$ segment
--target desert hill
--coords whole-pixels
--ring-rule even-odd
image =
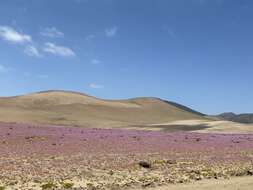
[[[237,114],[230,112],[226,113],[223,113],[217,116],[220,118],[226,120],[240,123],[244,123],[249,124],[253,123],[253,114]]]
[[[0,121],[5,122],[11,122],[34,123],[43,124],[66,125],[71,125],[87,127],[119,127],[143,125],[150,124],[165,123],[180,120],[200,120],[205,119],[204,115],[189,108],[179,104],[155,98],[136,98],[124,100],[107,100],[99,99],[82,93],[63,91],[44,91],[20,96],[10,97],[4,97],[0,98]]]

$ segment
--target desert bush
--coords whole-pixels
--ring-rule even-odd
[[[149,162],[145,161],[139,161],[138,165],[139,163],[139,167],[140,166],[144,168],[151,168],[151,164]]]
[[[65,189],[69,189],[73,187],[74,185],[74,183],[66,182],[62,184],[62,187]]]
[[[42,185],[41,186],[42,190],[52,189],[58,187],[52,182],[48,182]]]

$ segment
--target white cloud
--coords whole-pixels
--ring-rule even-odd
[[[74,51],[68,47],[55,45],[56,44],[48,42],[44,44],[44,46],[43,51],[49,53],[60,56],[71,57],[69,56],[74,56],[76,55]]]
[[[0,38],[1,38],[6,41],[16,44],[21,44],[25,46],[24,53],[30,56],[34,56],[39,57],[41,56],[38,50],[33,44],[32,37],[29,35],[18,32],[14,29],[12,27],[6,26],[0,26]]]
[[[35,46],[31,45],[30,45],[26,47],[24,51],[24,53],[28,55],[28,56],[37,57],[41,57],[42,56],[39,51]]]
[[[89,87],[95,89],[101,89],[105,87],[102,85],[97,84],[93,83],[89,84]]]
[[[92,34],[87,36],[86,36],[85,40],[86,38],[86,41],[90,41],[94,39],[95,37],[96,36]]]
[[[4,40],[14,43],[20,44],[30,42],[32,42],[32,40],[31,36],[24,34],[18,32],[12,28],[7,26],[0,26],[0,38],[2,38]]]
[[[9,68],[5,67],[7,66],[1,65],[0,66],[0,73],[5,73],[9,71]]]
[[[54,38],[62,38],[64,37],[64,33],[60,31],[56,28],[54,27],[50,27],[52,28],[45,28],[40,34],[43,36]]]
[[[118,31],[118,27],[116,26],[114,26],[114,27],[106,29],[105,32],[106,36],[108,37],[112,37],[116,35]]]
[[[91,62],[92,64],[96,65],[101,63],[101,61],[97,59],[92,59]]]

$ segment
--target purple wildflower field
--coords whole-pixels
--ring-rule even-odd
[[[12,189],[62,189],[65,187],[69,189],[121,189],[133,187],[145,187],[155,185],[164,185],[170,183],[183,183],[188,181],[215,178],[228,178],[232,176],[236,176],[253,175],[253,135],[249,134],[205,134],[182,132],[168,133],[164,132],[131,130],[119,129],[96,129],[72,127],[54,126],[42,126],[27,124],[13,124],[0,123],[0,165],[1,169],[0,178],[0,186]],[[147,163],[148,167],[141,167],[140,161]]]

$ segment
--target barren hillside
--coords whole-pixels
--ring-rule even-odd
[[[0,121],[7,122],[14,122],[33,123],[46,124],[69,125],[76,125],[86,127],[121,127],[145,124],[152,124],[170,122],[178,120],[197,119],[204,119],[203,114],[199,113],[181,105],[171,102],[164,101],[157,98],[139,98],[124,100],[106,100],[100,99],[83,94],[74,92],[58,91],[48,91],[44,92],[35,93],[21,96],[0,98]]]

